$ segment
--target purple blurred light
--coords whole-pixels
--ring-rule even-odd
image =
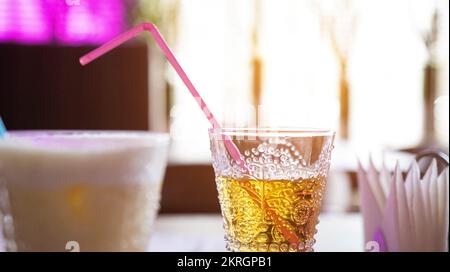
[[[110,39],[124,30],[126,25],[125,20],[125,8],[120,0],[0,0],[0,42],[11,42],[31,44],[53,43],[52,42],[72,45],[87,44],[100,44]]]

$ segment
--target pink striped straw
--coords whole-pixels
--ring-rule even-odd
[[[211,124],[213,128],[220,128],[220,125],[188,77],[179,63],[155,25],[151,23],[143,23],[134,27],[128,31],[120,35],[98,48],[81,57],[79,61],[82,65],[86,65],[96,59],[145,31],[149,31],[157,44],[163,52],[169,62],[175,70],[182,80]],[[242,158],[239,150],[228,135],[223,135],[224,143],[227,150],[233,159],[246,169],[248,170],[245,163]]]

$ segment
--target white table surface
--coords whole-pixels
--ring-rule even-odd
[[[150,247],[150,251],[225,251],[225,246],[223,238],[222,219],[219,215],[166,215],[160,217],[155,226],[154,234],[151,240]],[[325,251],[362,251],[363,247],[363,234],[362,217],[358,214],[329,213],[321,215],[316,236],[317,243],[314,248],[316,252]]]
[[[222,220],[219,215],[195,214],[197,215],[160,215],[155,224],[149,250],[154,251],[166,252],[175,251],[224,251],[225,247],[223,237]],[[314,248],[316,252],[331,251],[362,251],[363,247],[363,232],[362,219],[360,214],[337,213],[325,213],[320,216],[320,221],[316,238],[317,242]],[[3,251],[3,244],[0,236],[0,251]]]

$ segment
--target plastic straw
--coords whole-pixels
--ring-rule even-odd
[[[6,128],[3,122],[1,116],[0,118],[0,138],[5,137],[7,132],[6,129]]]
[[[155,41],[167,58],[190,92],[195,99],[213,128],[220,128],[219,123],[211,112],[206,104],[180,65],[161,34],[160,33],[155,25],[151,23],[142,23],[122,34],[98,48],[80,58],[80,64],[85,65],[115,48],[145,31],[149,31]],[[239,151],[228,135],[224,135],[224,142],[226,147],[232,158],[242,166],[246,168]]]
[[[167,59],[180,77],[200,107],[213,128],[220,128],[219,124],[194,86],[180,65],[155,25],[151,23],[143,23],[134,27],[128,31],[120,35],[98,48],[81,57],[80,60],[81,65],[85,65],[140,34],[145,31],[149,31],[155,41],[165,55]],[[262,208],[266,210],[269,215],[287,240],[291,243],[298,243],[300,240],[295,233],[291,231],[285,226],[290,224],[270,209],[265,201],[263,203],[259,203]],[[247,165],[242,158],[239,150],[228,135],[222,135],[224,142],[224,144],[231,157],[243,167],[245,171],[249,172]],[[256,192],[251,191],[243,186],[243,188],[251,194],[256,194]]]

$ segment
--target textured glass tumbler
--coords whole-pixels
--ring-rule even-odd
[[[170,135],[144,132],[56,131],[37,132],[10,132],[6,138],[0,140],[0,216],[6,250],[12,251],[147,251],[153,222],[158,212],[162,182],[167,160]]]
[[[228,251],[257,251],[296,252],[313,251],[314,237],[329,168],[331,152],[333,148],[334,132],[325,130],[306,130],[244,129],[211,129],[209,132],[213,164],[221,209],[224,223],[226,246]],[[245,164],[244,168],[230,156],[223,141],[230,137],[238,149]]]

